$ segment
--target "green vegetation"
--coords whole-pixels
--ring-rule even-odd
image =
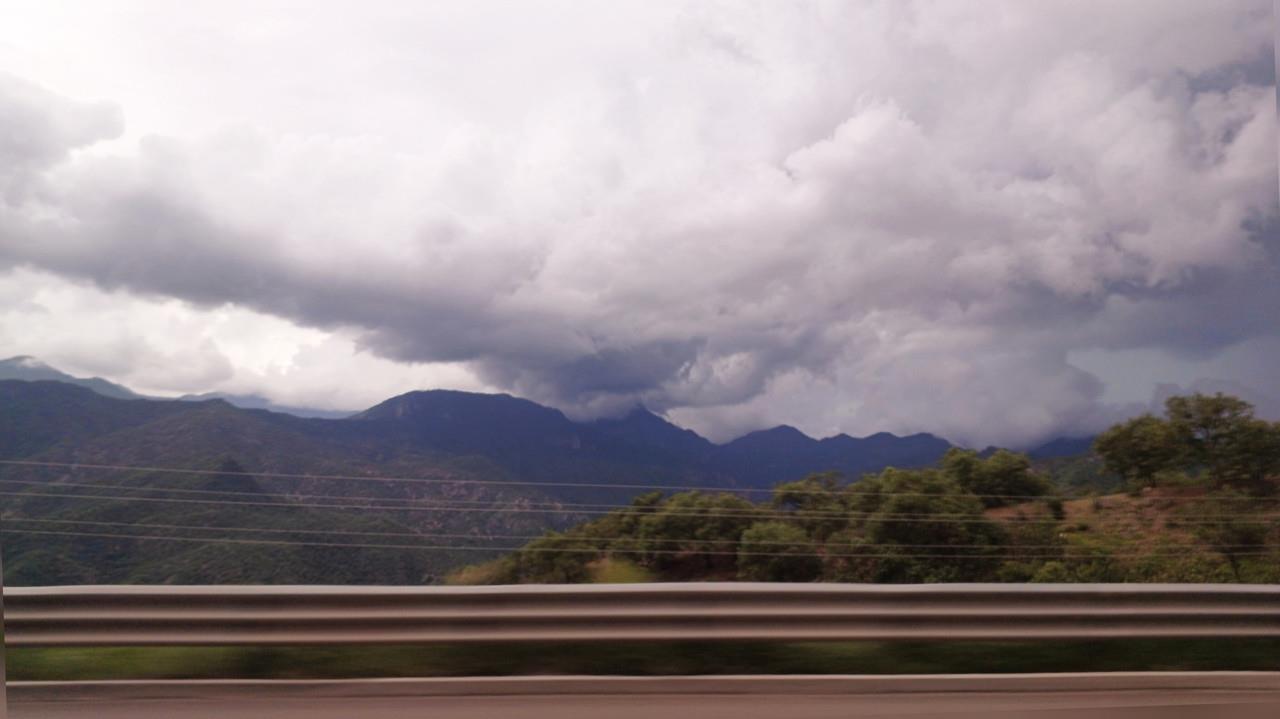
[[[648,457],[658,449],[607,445],[628,458],[629,474],[600,454],[585,463],[541,462],[564,445],[562,431],[585,429],[513,399],[450,395],[405,398],[412,423],[395,417],[307,421],[223,404],[108,399],[68,384],[0,382],[0,456],[55,462],[55,466],[0,466],[7,580],[12,586],[92,583],[221,583],[428,584],[448,580],[463,583],[738,580],[754,581],[945,582],[946,581],[1280,581],[1277,483],[1280,428],[1254,417],[1248,404],[1224,395],[1170,398],[1165,417],[1137,417],[1104,433],[1093,456],[1059,457],[1036,463],[1021,454],[952,449],[934,454],[937,466],[863,475],[821,473],[776,485],[765,501],[753,502],[732,491],[630,494],[610,483],[657,486],[708,481],[675,462],[649,475]],[[527,411],[557,427],[544,441],[493,430],[473,455],[435,448],[433,438],[451,427],[443,418],[475,401],[511,408],[475,413],[472,430]],[[741,462],[772,466],[777,454],[808,441],[795,430],[753,434]],[[529,456],[545,480],[591,481],[599,496],[569,496],[495,459]],[[349,482],[320,475],[427,478],[427,482]],[[592,509],[574,502],[624,507],[579,525]],[[641,416],[641,426],[666,437],[672,426]],[[874,445],[918,441],[910,438],[867,438]],[[557,527],[511,554],[508,548]],[[124,465],[116,470],[88,469],[84,465]],[[520,429],[522,413],[503,427]]]
[[[512,554],[453,573],[448,581],[466,584],[598,582],[593,567],[622,561],[661,581],[711,580],[885,582],[896,583],[982,581],[1033,582],[1280,582],[1280,509],[1274,496],[1280,456],[1274,448],[1278,427],[1253,418],[1250,405],[1226,396],[1171,397],[1167,419],[1143,416],[1112,428],[1096,442],[1103,464],[1087,458],[1055,465],[1072,479],[1064,488],[1022,455],[999,449],[987,457],[962,449],[950,449],[935,468],[906,470],[890,468],[852,483],[830,472],[778,485],[768,501],[756,504],[730,493],[646,494],[607,516],[541,537]],[[1080,496],[1086,490],[1119,488],[1109,473],[1128,479],[1128,494]]]
[[[17,496],[4,498],[0,519],[4,523],[5,581],[11,586],[102,584],[431,584],[461,564],[498,553],[485,534],[533,534],[545,527],[546,516],[502,513],[502,506],[545,498],[521,488],[491,490],[483,486],[356,487],[322,480],[307,480],[301,493],[336,499],[297,499],[298,482],[277,482],[244,472],[243,454],[181,462],[190,468],[215,470],[208,474],[176,476],[139,470],[74,475],[57,469],[0,467],[0,478],[29,484],[0,484],[0,491],[28,490]],[[315,453],[309,465],[278,465],[277,472],[316,467],[323,473],[357,474],[360,465],[343,464],[340,458]],[[427,505],[448,500],[490,508],[494,511],[452,512],[442,509],[406,511],[406,501]],[[460,467],[455,477],[477,476]],[[362,509],[361,504],[382,504],[375,510]],[[438,532],[451,535],[447,540],[430,537]]]
[[[1280,501],[1274,425],[1254,419],[1248,405],[1228,396],[1171,398],[1166,418],[1141,417],[1114,427],[1098,439],[1096,456],[1060,458],[1037,464],[1016,453],[951,450],[931,469],[886,469],[854,481],[835,473],[820,473],[777,485],[767,499],[756,503],[730,492],[651,492],[634,497],[626,507],[533,540],[517,551],[453,571],[447,581],[470,584],[680,581],[879,582],[1280,582]],[[514,674],[902,673],[1280,669],[1280,640],[768,644],[764,643],[639,643],[394,647],[147,647],[14,649],[8,655],[11,679],[246,678],[503,675]],[[192,544],[191,551],[145,551],[141,540],[31,537],[19,537],[7,547],[8,575],[36,583],[52,575],[76,581],[179,582],[194,579],[269,581],[431,582],[466,554],[419,554],[398,550]],[[364,514],[299,508],[286,515],[245,507],[148,505],[121,500],[81,503],[30,496],[8,505],[19,512],[77,520],[278,527],[285,532],[298,530],[495,532],[511,531],[513,519],[474,514],[387,512]],[[234,495],[277,494],[285,488],[243,473],[243,465],[257,462],[250,447],[235,455],[209,455],[200,465],[220,470],[182,485],[189,489]],[[494,500],[493,489],[467,494],[448,486],[395,495],[402,498]],[[458,476],[481,476],[493,466],[475,458],[452,465]],[[348,473],[334,456],[316,453],[308,467]],[[137,472],[112,478],[120,485],[148,486],[154,476]],[[305,486],[310,493],[337,493],[340,487],[316,480]],[[539,495],[513,493],[496,496],[517,506]]]
[[[328,420],[237,408],[222,400],[174,401],[112,398],[66,382],[0,380],[0,460],[27,464],[0,464],[0,521],[3,525],[7,581],[13,585],[148,583],[218,583],[431,584],[463,564],[494,557],[549,528],[567,527],[588,515],[566,508],[575,503],[618,505],[631,500],[635,486],[765,487],[819,468],[840,468],[854,475],[894,463],[912,466],[934,462],[950,446],[941,438],[880,436],[823,443],[799,434],[757,433],[720,447],[641,409],[615,421],[573,422],[556,410],[510,396],[441,391],[407,393],[348,419]],[[197,474],[221,468],[232,468],[219,476]],[[397,477],[423,481],[361,481]]]
[[[246,679],[337,678],[433,676],[483,676],[537,674],[612,675],[985,673],[1170,670],[1280,670],[1280,639],[1172,640],[1038,642],[766,643],[585,643],[403,646],[21,648],[9,650],[9,680],[180,679],[242,678]]]
[[[941,464],[945,473],[954,478],[960,487],[980,498],[983,504],[988,507],[1004,506],[1028,497],[1040,496],[1050,493],[1052,487],[1045,478],[1031,471],[1031,462],[1026,456],[1005,450],[998,450],[984,461],[974,452],[954,448],[946,453]]]
[[[1200,477],[1213,488],[1233,488],[1256,495],[1274,493],[1275,484],[1267,480],[1280,471],[1280,423],[1271,423],[1255,418],[1251,404],[1221,393],[1211,396],[1200,394],[1170,397],[1167,401],[1164,419],[1146,414],[1115,426],[1098,437],[1094,449],[1104,460],[1108,469],[1124,477],[1136,485],[1154,486],[1178,477],[1188,475]]]

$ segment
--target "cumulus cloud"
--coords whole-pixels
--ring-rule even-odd
[[[148,395],[175,395],[215,391],[266,396],[284,405],[351,411],[362,409],[409,388],[443,386],[476,391],[492,391],[463,366],[449,364],[405,365],[359,351],[352,336],[301,327],[287,320],[231,305],[203,309],[175,299],[142,297],[126,292],[113,292],[39,271],[19,270],[0,275],[0,358],[25,352],[75,376],[106,376]]]
[[[512,391],[586,418],[645,403],[717,438],[783,421],[815,433],[931,430],[965,443],[1028,443],[1055,434],[1089,432],[1123,411],[1106,400],[1107,368],[1072,365],[1072,352],[1149,350],[1206,358],[1278,333],[1271,316],[1280,306],[1275,78],[1269,2],[1232,2],[1124,2],[1099,10],[1074,3],[640,4],[570,13],[562,6],[496,9],[485,3],[406,16],[375,3],[356,20],[331,5],[317,6],[306,30],[271,9],[249,27],[235,9],[197,9],[187,21],[203,31],[205,49],[233,42],[238,54],[209,64],[173,45],[178,71],[213,82],[189,120],[144,109],[157,126],[125,147],[95,145],[124,132],[113,106],[72,101],[19,81],[0,82],[0,118],[14,159],[0,216],[0,264],[32,268],[160,302],[176,298],[207,314],[229,306],[344,339],[380,361],[465,368],[455,380]],[[259,77],[251,71],[270,55],[276,71]],[[235,66],[247,70],[232,88],[223,76]]]
[[[43,173],[66,161],[73,149],[118,136],[122,131],[122,118],[118,108],[108,103],[85,103],[72,101],[8,74],[0,73],[0,126],[5,130],[0,135],[0,195],[11,205],[35,200],[31,195],[39,190]]]

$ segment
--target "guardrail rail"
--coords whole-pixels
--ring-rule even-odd
[[[1195,637],[1280,637],[1280,585],[1018,585],[990,584],[875,585],[725,583],[474,587],[204,586],[96,586],[7,588],[5,595],[6,642],[11,646],[281,644],[359,644],[469,642],[730,640],[820,641],[871,640],[994,640]]]

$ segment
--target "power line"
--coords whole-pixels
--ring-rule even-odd
[[[318,504],[295,502],[252,502],[248,500],[163,498],[156,496],[81,494],[56,494],[0,491],[0,496],[22,496],[28,498],[71,499],[111,499],[123,502],[146,502],[179,504],[240,505],[247,507],[277,507],[291,509],[377,509],[398,512],[477,512],[501,514],[592,514],[606,516],[618,511],[601,509],[578,510],[516,507],[453,507],[447,503],[428,507],[401,507],[371,504]],[[844,512],[810,512],[768,508],[731,510],[673,510],[654,508],[653,516],[734,519],[873,519],[890,522],[1001,523],[1008,525],[1056,525],[1061,519],[1041,518],[990,518],[973,513],[924,512],[918,513]],[[1219,521],[1249,521],[1243,513],[1219,517],[1202,516],[1198,519],[1171,518],[1177,525],[1205,525]],[[1280,518],[1260,515],[1259,523]],[[41,489],[59,486],[51,483]],[[636,507],[641,510],[650,508]]]
[[[540,508],[508,507],[484,507],[418,506],[402,507],[359,504],[321,504],[280,501],[263,502],[243,500],[191,499],[164,497],[146,497],[93,494],[55,494],[35,492],[0,492],[0,496],[37,497],[64,499],[101,499],[127,501],[230,506],[259,506],[298,509],[386,510],[424,512],[456,512],[517,513],[571,515],[576,514],[608,515],[617,510],[591,510],[575,511]],[[832,513],[819,515],[814,513],[792,514],[782,510],[762,509],[728,513],[721,511],[661,511],[661,515],[667,517],[720,518],[752,519],[767,518],[791,518],[842,519],[859,518],[853,513]],[[957,519],[945,519],[944,515],[930,514],[921,516],[929,521],[965,521],[986,522],[993,521],[971,514],[956,515]],[[887,517],[892,521],[905,521],[910,518]],[[1023,520],[1028,522],[1045,520]]]
[[[653,538],[571,536],[566,534],[517,535],[507,534],[478,535],[460,533],[394,532],[320,529],[298,529],[152,523],[138,522],[118,522],[90,520],[7,517],[6,521],[48,524],[65,524],[193,531],[216,531],[284,534],[306,534],[336,536],[368,536],[413,537],[433,539],[468,539],[477,541],[553,539],[583,542],[616,541],[637,541],[649,543],[717,545],[746,543],[739,539]],[[838,546],[859,546],[871,548],[878,545],[857,545],[850,543],[805,541],[757,540],[750,544],[821,547]],[[894,543],[893,547],[920,548],[992,548],[987,544],[902,544]],[[1011,547],[1019,549],[1061,549],[1070,547],[1060,544],[1018,544]],[[1199,544],[1162,545],[1162,548],[1170,549],[1178,546],[1191,549],[1205,547]],[[1252,547],[1247,545],[1213,545],[1217,547]]]
[[[492,506],[496,500],[466,500],[423,498],[377,497],[354,495],[327,495],[261,492],[246,490],[215,490],[154,486],[143,486],[119,484],[81,483],[54,481],[0,479],[0,484],[17,484],[59,488],[66,487],[119,490],[143,492],[152,491],[181,493],[185,494],[278,497],[286,499],[305,499],[338,500],[355,503],[360,501],[418,504],[445,501],[450,507],[454,504]],[[525,507],[541,507],[553,509],[590,508],[627,508],[635,505],[615,503],[584,504],[549,502],[521,503]]]
[[[198,475],[218,475],[260,477],[265,478],[406,483],[455,484],[531,487],[542,486],[597,489],[646,489],[696,491],[746,492],[771,492],[771,489],[715,487],[705,486],[614,483],[558,482],[540,482],[422,477],[388,477],[378,476],[232,471],[105,464],[20,460],[0,460],[0,465],[77,469],[146,472],[157,472]]]
[[[428,498],[378,497],[355,495],[328,495],[264,492],[245,490],[213,490],[149,485],[143,486],[123,484],[83,483],[56,481],[0,479],[0,484],[15,484],[36,486],[44,488],[61,488],[65,487],[143,492],[165,492],[185,494],[241,496],[334,501],[355,506],[369,506],[361,502],[392,503],[388,508],[394,508],[395,504],[426,504],[433,508],[452,508],[456,506],[471,506],[492,507],[496,500],[469,500]],[[604,509],[634,510],[646,508],[632,503],[598,503],[522,502],[518,505],[525,508],[545,508],[557,511],[574,512],[579,510]],[[749,509],[720,508],[718,512],[754,514],[764,511],[788,512],[812,518],[878,514],[864,511],[814,510],[799,509],[763,508],[757,505]],[[927,495],[950,500],[964,500],[969,496]],[[910,513],[898,513],[893,516],[910,516]],[[939,516],[939,513],[924,513],[930,516]],[[953,516],[970,516],[967,512]]]
[[[311,499],[334,500],[344,505],[379,508],[366,502],[386,503],[422,504],[431,509],[448,509],[473,506],[493,507],[496,500],[457,500],[453,499],[377,497],[342,495],[286,494],[241,490],[208,490],[171,487],[49,481],[0,479],[0,484],[14,484],[33,485],[43,488],[60,488],[67,487],[140,492],[169,492],[189,494],[259,497],[277,497],[282,500],[297,499]],[[718,507],[717,512],[725,516],[732,515],[754,516],[764,512],[819,518],[841,518],[874,513],[864,511],[816,510],[772,508],[754,505],[742,508]],[[588,504],[551,502],[521,503],[517,506],[524,508],[543,508],[566,513],[598,509],[613,510],[642,510],[648,508],[630,503],[600,503]],[[889,516],[940,516],[941,513],[897,513]],[[950,513],[941,516],[972,516],[972,513]],[[944,499],[964,501],[965,497],[939,496]],[[382,508],[393,509],[397,506],[393,504]],[[128,496],[119,499],[133,498]]]
[[[493,507],[495,500],[473,499],[398,498],[394,496],[378,496],[335,494],[292,494],[259,493],[249,490],[210,490],[181,487],[93,484],[85,482],[70,482],[30,480],[0,480],[0,484],[34,485],[42,487],[82,487],[86,489],[137,491],[165,491],[182,494],[245,496],[275,495],[285,499],[321,499],[365,507],[361,502],[425,504],[431,509],[452,509],[458,507]],[[785,514],[800,513],[807,517],[848,517],[852,514],[870,514],[866,512],[842,512],[838,510],[786,509],[755,506],[741,509],[725,508],[717,509],[718,513],[751,516],[764,512]],[[540,508],[569,513],[592,509],[649,509],[635,504],[587,504],[548,502],[536,503],[520,503],[520,507],[533,509]],[[938,498],[963,502],[964,498],[935,494]],[[900,517],[917,516],[912,513],[896,513]],[[970,517],[971,513],[955,513],[955,516]],[[395,509],[394,504],[383,509]],[[928,516],[938,516],[935,511]]]
[[[362,549],[408,549],[442,551],[526,552],[594,554],[609,553],[609,550],[563,547],[483,547],[448,545],[341,543],[225,538],[206,538],[49,530],[24,530],[0,529],[4,533],[140,540],[152,540],[186,542],[209,544],[235,544]],[[896,553],[878,554],[859,553],[847,554],[787,552],[700,551],[696,554],[714,556],[803,557],[863,559],[876,558],[986,559],[1078,559],[1143,558],[1162,555],[1147,553],[1128,556],[1115,554],[1070,556],[1057,554],[1043,557],[1036,557],[1025,554],[940,554],[934,553],[917,555]],[[685,555],[690,553],[682,550],[646,550],[646,554]],[[1269,556],[1271,552],[1233,553],[1237,556]],[[612,550],[624,554],[627,550]],[[1183,556],[1181,553],[1166,556]]]
[[[617,510],[592,510],[576,511],[515,507],[395,507],[364,505],[250,501],[74,494],[53,494],[33,492],[0,492],[0,496],[41,497],[60,499],[101,499],[127,501],[232,506],[262,506],[295,509],[389,510],[423,512],[444,511],[457,513],[476,512],[498,513],[557,514],[562,515],[583,514],[608,515]],[[918,523],[988,523],[1025,525],[1040,524],[1057,524],[1064,520],[1023,518],[1008,520],[994,519],[972,514],[923,513],[915,514],[892,514],[841,512],[824,513],[790,512],[779,510],[762,509],[758,511],[743,510],[738,513],[725,513],[718,511],[694,511],[680,512],[661,510],[652,513],[665,517],[761,519],[771,518],[788,519],[866,519],[881,522]],[[1214,519],[1188,520],[1174,518],[1165,523],[1175,525],[1215,524]],[[1243,520],[1248,514],[1215,518],[1221,520],[1243,521],[1247,523],[1267,523],[1267,520]]]
[[[493,500],[472,500],[353,497],[346,495],[302,495],[263,493],[241,490],[205,490],[147,486],[143,487],[118,485],[0,479],[0,483],[12,483],[38,486],[43,489],[70,487],[143,492],[169,492],[208,495],[221,495],[265,498],[270,497],[280,498],[278,503],[293,506],[299,503],[287,501],[294,498],[336,500],[332,507],[375,509],[402,509],[395,504],[383,506],[383,502],[407,503],[411,505],[423,505],[420,510],[450,510],[478,506],[482,509],[495,509]],[[755,505],[741,508],[721,507],[712,514],[693,509],[683,514],[654,508],[668,516],[758,517],[762,515],[822,519],[923,517],[974,517],[972,512],[883,513],[853,510],[793,510]],[[609,513],[613,510],[647,510],[651,508],[632,504],[595,504],[519,503],[519,509],[544,509],[555,513]],[[69,497],[92,496],[102,499],[102,495],[87,495],[73,494],[53,495],[25,492],[18,496],[62,496]],[[130,495],[112,497],[119,500],[147,499]],[[946,499],[957,499],[952,497],[940,497]],[[253,502],[235,502],[249,504]]]
[[[553,481],[547,482],[504,480],[487,480],[429,477],[393,477],[357,475],[290,473],[279,472],[202,469],[109,464],[23,460],[0,460],[0,465],[29,467],[165,473],[208,476],[217,475],[287,479],[405,483],[511,486],[527,488],[550,487],[596,489],[625,489],[735,493],[773,493],[776,488],[744,488],[704,485],[681,485],[574,482]],[[1084,497],[1065,495],[1033,495],[971,494],[967,496],[989,499],[1020,499],[1034,501],[1088,499]],[[882,496],[939,496],[934,493],[922,492],[866,492]],[[788,490],[788,494],[825,496],[831,493],[824,490]],[[1232,498],[1201,497],[1200,501],[1238,501]],[[856,487],[856,482],[842,487]],[[1270,501],[1280,501],[1279,497]]]

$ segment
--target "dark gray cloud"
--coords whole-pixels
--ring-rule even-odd
[[[718,437],[783,421],[815,433],[929,430],[960,441],[1026,443],[1057,433],[1088,432],[1131,408],[1107,403],[1105,374],[1072,366],[1072,351],[1153,349],[1200,360],[1278,333],[1273,317],[1280,305],[1275,78],[1267,2],[1132,2],[1087,12],[1073,3],[1009,4],[1001,12],[963,3],[765,7],[748,14],[698,8],[648,21],[653,34],[642,43],[615,26],[616,41],[536,62],[539,72],[562,62],[580,73],[531,100],[519,63],[505,65],[491,99],[370,77],[370,102],[385,108],[454,103],[457,118],[415,107],[439,134],[406,135],[416,115],[376,132],[321,133],[266,129],[274,118],[190,137],[173,134],[140,137],[128,152],[96,152],[97,143],[121,135],[120,114],[109,105],[81,104],[17,81],[0,82],[0,159],[10,199],[0,210],[0,264],[35,268],[144,296],[180,299],[211,310],[230,304],[352,337],[367,351],[400,362],[463,362],[482,381],[589,417],[644,403]],[[405,62],[448,64],[449,58],[408,56]]]
[[[0,72],[0,161],[0,194],[10,205],[33,201],[32,194],[38,192],[41,173],[65,161],[73,149],[118,136],[123,128],[120,110],[109,103],[80,103],[61,98],[33,84]]]

